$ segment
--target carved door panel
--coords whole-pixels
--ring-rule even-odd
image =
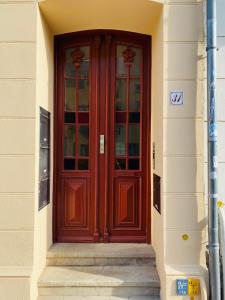
[[[55,45],[56,55],[55,156],[55,218],[54,235],[57,242],[149,242],[150,235],[149,193],[148,175],[149,165],[149,136],[150,130],[149,105],[150,101],[149,96],[149,38],[143,35],[114,32],[99,31],[93,33],[89,32],[57,37]]]

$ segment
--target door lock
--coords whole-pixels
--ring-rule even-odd
[[[100,135],[100,154],[104,154],[104,149],[105,151],[104,147],[105,149],[105,139],[104,135]]]

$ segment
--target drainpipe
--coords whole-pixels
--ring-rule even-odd
[[[216,111],[216,50],[217,52],[216,43],[216,0],[207,0],[207,93],[208,115],[208,183],[209,219],[209,272],[210,280],[211,300],[221,300],[220,270],[219,251],[218,228],[218,208],[217,204],[218,200],[217,165],[217,134]]]

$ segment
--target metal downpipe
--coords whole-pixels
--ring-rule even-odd
[[[217,160],[217,134],[216,111],[216,50],[217,52],[216,43],[216,0],[207,0],[207,93],[208,115],[208,190],[209,212],[208,216],[209,220],[209,270],[210,280],[211,300],[220,300],[221,298],[220,269],[219,252],[218,225],[218,208],[217,204],[218,200],[218,188],[217,175],[218,171]]]

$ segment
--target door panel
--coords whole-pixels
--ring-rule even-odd
[[[87,211],[88,205],[87,184],[87,180],[83,179],[69,179],[64,181],[64,193],[65,209],[64,207],[65,215],[65,221],[64,225],[67,226],[72,226],[80,228],[82,227],[88,229],[88,223],[87,225],[88,215],[87,217],[88,209]]]
[[[138,225],[140,221],[139,218],[139,210],[140,212],[139,201],[140,185],[140,180],[132,177],[123,178],[117,177],[114,181],[114,186],[113,211],[115,212],[113,220],[113,230],[120,229],[127,229],[128,227],[134,229],[134,228],[138,230]]]
[[[149,37],[143,35],[112,31],[99,31],[94,33],[87,32],[57,37],[55,42],[56,56],[55,153],[55,203],[54,207],[55,219],[55,241],[62,242],[149,242],[149,220],[150,215],[148,202],[149,198],[149,135],[150,131],[149,102]],[[100,136],[104,142],[100,144]]]

